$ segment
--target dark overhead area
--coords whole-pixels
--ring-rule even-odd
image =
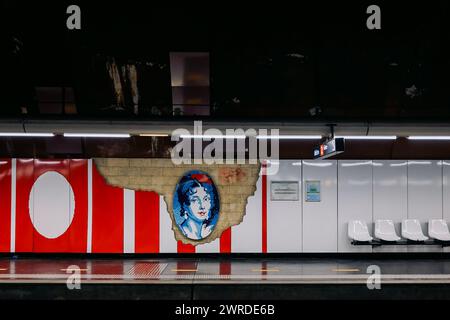
[[[450,5],[449,1],[434,1],[426,6],[398,1],[380,2],[382,30],[368,30],[366,24],[368,3],[316,1],[312,4],[287,3],[273,8],[268,4],[246,8],[239,3],[172,5],[146,4],[142,1],[128,1],[126,6],[107,2],[88,1],[64,2],[20,1],[2,0],[1,7],[2,76],[0,118],[124,118],[131,119],[187,117],[191,116],[218,119],[234,118],[268,120],[276,119],[353,120],[375,121],[450,120],[450,72],[449,27]],[[207,59],[200,62],[190,59],[192,79],[207,76],[209,80],[207,86],[183,88],[185,108],[177,109],[174,79],[171,53],[208,53]],[[75,3],[81,8],[81,30],[69,30],[66,26],[67,6]]]

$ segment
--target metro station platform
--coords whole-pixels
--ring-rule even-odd
[[[118,299],[143,300],[199,300],[242,299],[319,300],[376,299],[450,299],[450,258],[433,259],[429,258],[406,259],[305,258],[219,258],[215,257],[130,259],[106,258],[89,259],[85,258],[0,258],[0,299],[52,299],[114,300]],[[368,290],[367,279],[371,274],[367,268],[372,265],[378,266],[380,270],[381,289]],[[67,280],[75,265],[79,270],[81,290],[68,290]]]

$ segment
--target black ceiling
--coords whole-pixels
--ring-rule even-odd
[[[141,90],[145,105],[140,117],[171,116],[163,112],[153,113],[152,106],[171,106],[169,51],[209,51],[211,61],[211,117],[265,118],[314,118],[347,119],[353,118],[374,119],[450,119],[450,52],[449,1],[401,1],[377,2],[382,11],[382,30],[367,30],[366,25],[366,7],[373,2],[353,1],[326,1],[279,3],[249,3],[247,7],[238,2],[209,3],[155,4],[149,1],[122,1],[117,3],[94,1],[51,2],[2,0],[1,18],[2,66],[4,83],[1,87],[0,117],[19,116],[23,105],[29,107],[29,117],[38,117],[40,113],[31,107],[36,103],[35,86],[69,86],[75,89],[78,114],[73,116],[105,117],[116,116],[125,117],[136,116],[125,112],[104,111],[111,99],[103,62],[112,57],[120,63],[132,63],[156,66],[142,72]],[[82,14],[82,30],[75,31],[66,29],[66,7],[74,2],[80,6]]]

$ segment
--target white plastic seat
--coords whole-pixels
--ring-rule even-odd
[[[376,220],[375,225],[375,238],[386,241],[398,241],[402,239],[397,235],[394,224],[392,220]]]
[[[348,222],[348,235],[350,239],[357,241],[365,242],[372,241],[373,239],[371,235],[369,233],[366,223],[362,221],[358,220],[353,220]]]
[[[424,235],[420,224],[419,220],[415,219],[408,219],[402,221],[402,237],[409,240],[416,241],[424,241],[428,239],[428,237]]]
[[[428,227],[428,231],[429,235],[431,238],[443,241],[450,241],[450,233],[446,221],[441,219],[431,219],[433,220],[429,220]]]

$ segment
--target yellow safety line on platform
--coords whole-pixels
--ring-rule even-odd
[[[198,270],[196,269],[173,269],[170,271],[175,272],[195,272]]]
[[[64,269],[60,269],[60,271],[65,271],[63,272],[72,271],[77,271],[86,272],[89,270],[87,269],[80,269],[70,268],[66,268]]]
[[[358,272],[362,270],[356,268],[350,269],[352,268],[348,268],[346,269],[332,269],[333,272]]]
[[[277,269],[253,269],[250,271],[255,272],[278,272],[281,270]]]

